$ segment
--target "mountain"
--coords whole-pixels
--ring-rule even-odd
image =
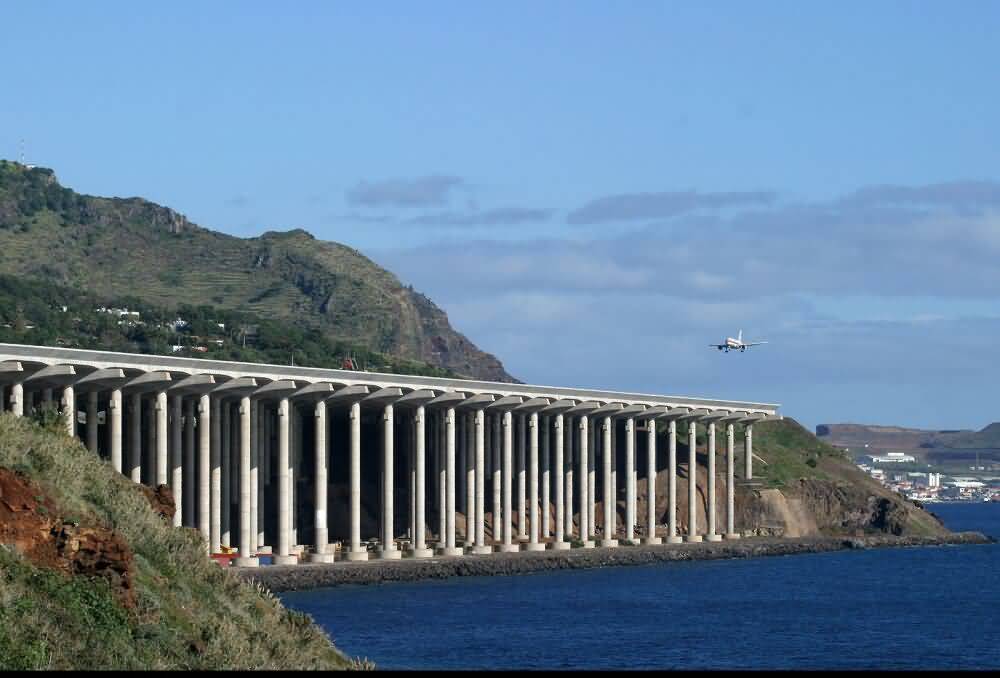
[[[175,211],[140,198],[107,198],[82,195],[60,185],[53,171],[0,160],[0,272],[83,290],[102,299],[134,298],[158,307],[173,308],[183,304],[244,312],[306,330],[320,331],[331,342],[347,342],[403,359],[420,361],[462,376],[496,381],[515,382],[495,356],[484,352],[450,326],[446,314],[431,301],[352,248],[337,243],[321,241],[302,230],[263,233],[260,237],[244,239],[202,228]]]

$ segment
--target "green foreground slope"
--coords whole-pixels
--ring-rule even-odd
[[[179,669],[262,668],[350,668],[358,665],[341,654],[308,616],[287,610],[270,594],[241,582],[208,559],[196,531],[171,527],[155,513],[140,489],[56,428],[2,414],[0,418],[0,468],[10,469],[32,481],[61,514],[60,522],[109,528],[125,540],[134,557],[131,580],[134,606],[123,605],[109,578],[83,576],[37,566],[11,546],[0,546],[0,669],[47,668]]]

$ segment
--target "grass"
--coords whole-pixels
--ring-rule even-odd
[[[138,488],[59,429],[7,414],[0,416],[0,465],[26,474],[56,503],[63,516],[71,516],[87,525],[103,525],[120,533],[134,551],[137,606],[131,613],[120,607],[104,579],[90,579],[37,568],[11,549],[0,546],[0,669],[297,669],[333,669],[371,667],[343,656],[307,615],[288,610],[266,590],[242,582],[209,560],[197,531],[173,528],[155,514]]]

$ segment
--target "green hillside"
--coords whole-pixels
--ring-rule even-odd
[[[242,239],[199,227],[172,210],[138,198],[105,198],[82,195],[60,185],[52,171],[0,160],[0,273],[71,287],[101,299],[135,299],[152,306],[170,310],[182,304],[246,313],[301,330],[318,332],[331,343],[348,343],[406,360],[425,362],[463,376],[500,381],[512,381],[497,358],[485,353],[450,327],[445,312],[352,248],[318,240],[304,231],[268,232],[257,238]]]
[[[0,584],[0,669],[336,669],[362,666],[342,655],[308,616],[285,609],[270,593],[243,583],[208,559],[199,535],[193,530],[172,527],[153,510],[141,487],[134,484],[61,431],[57,420],[46,425],[4,414],[0,418],[0,532]]]

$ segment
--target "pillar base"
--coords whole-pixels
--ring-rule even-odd
[[[307,556],[308,562],[317,563],[332,563],[335,561],[335,557],[333,553],[325,553],[321,554],[317,553],[312,553]]]
[[[305,545],[295,545],[290,547],[290,551],[295,554],[301,555],[305,550]]]
[[[499,544],[496,548],[496,552],[503,553],[516,553],[520,551],[520,547],[519,544]]]
[[[394,549],[383,549],[378,552],[378,556],[380,560],[394,560],[401,559],[402,555],[401,551]]]
[[[233,562],[235,566],[240,567],[259,567],[259,559],[255,557],[236,557]]]
[[[571,543],[564,541],[552,541],[547,547],[551,550],[569,550],[571,547]]]
[[[594,541],[590,540],[585,540],[581,542],[581,547],[579,548],[594,548]]]
[[[530,542],[523,545],[523,551],[542,551],[546,550],[545,543],[532,543]]]
[[[354,551],[350,550],[346,552],[346,560],[353,562],[368,561],[369,559],[369,553],[365,550],[360,550]]]
[[[710,534],[705,537],[706,541],[711,542],[717,542],[722,541],[722,536],[718,534]]]
[[[741,535],[737,533],[726,533],[723,537],[727,540],[737,540],[741,538]]]
[[[463,548],[455,546],[457,547],[446,547],[438,549],[438,555],[449,557],[460,556],[464,555],[464,551]]]
[[[703,541],[702,535],[690,535],[684,537],[684,541],[688,543],[699,543]]]
[[[493,551],[492,547],[486,545],[481,546],[473,546],[469,551],[470,554],[476,555],[480,555],[491,554]]]
[[[428,558],[434,556],[433,550],[429,548],[415,548],[408,551],[408,555],[413,558]]]
[[[600,547],[605,548],[614,548],[619,545],[618,540],[614,539],[601,539],[599,543]]]
[[[297,565],[299,561],[298,557],[294,555],[275,555],[273,558],[274,565]]]
[[[641,543],[645,545],[660,545],[662,542],[661,538],[657,537],[642,537]]]
[[[675,535],[676,536],[671,536],[667,537],[666,543],[671,544],[679,544],[683,542],[683,538]]]

